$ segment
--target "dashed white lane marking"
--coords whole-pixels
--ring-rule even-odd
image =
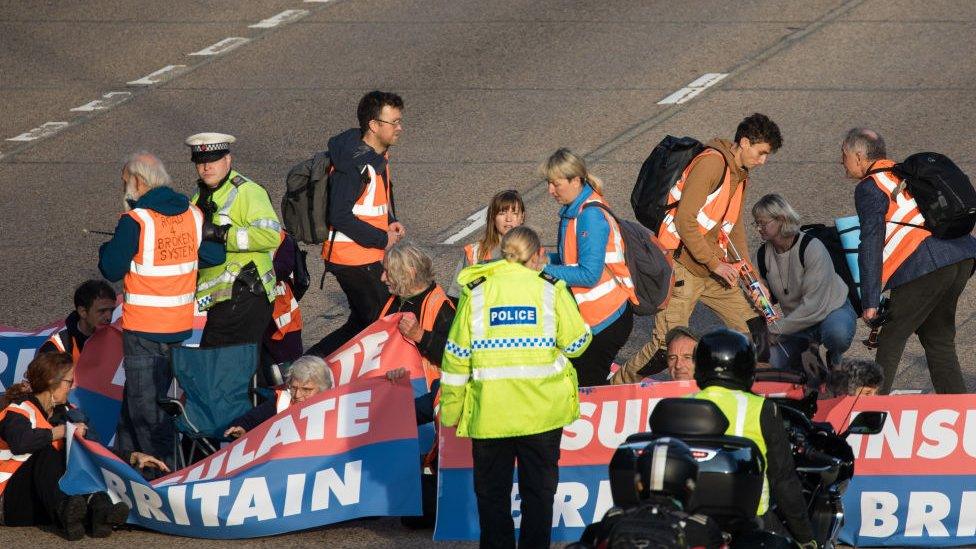
[[[659,105],[674,104],[682,104],[693,98],[701,93],[706,89],[714,85],[726,77],[728,73],[707,73],[694,81],[663,99],[658,102]]]
[[[139,79],[127,82],[127,84],[133,86],[152,85],[171,79],[186,69],[186,65],[168,65]]]
[[[228,37],[210,46],[199,51],[187,54],[190,56],[211,56],[225,53],[250,41],[250,39],[242,37]]]
[[[469,225],[445,240],[442,244],[454,244],[485,225],[485,215],[487,211],[487,207],[486,207],[479,210],[467,218],[471,222]]]
[[[50,136],[67,127],[70,124],[67,122],[47,122],[41,126],[28,131],[12,138],[8,138],[7,141],[14,141],[23,142],[32,141]]]
[[[106,109],[116,105],[130,98],[132,94],[129,92],[117,92],[113,91],[102,95],[101,99],[94,100],[81,106],[70,109],[73,112],[89,112]]]
[[[304,0],[305,3],[328,3],[333,1],[335,0]]]
[[[271,17],[263,20],[255,24],[249,25],[249,28],[272,28],[282,24],[292,22],[306,16],[310,12],[307,10],[297,9],[295,10],[286,10]]]

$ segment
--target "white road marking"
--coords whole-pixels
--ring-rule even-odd
[[[261,21],[255,24],[249,25],[249,28],[272,28],[282,24],[292,22],[305,16],[309,13],[309,11],[299,9],[297,10],[286,10],[276,15]]]
[[[70,124],[67,122],[47,122],[41,126],[12,138],[8,138],[7,141],[14,141],[27,142],[47,137],[54,134],[67,127]]]
[[[101,99],[94,100],[81,106],[70,109],[73,112],[91,112],[99,110],[104,110],[116,105],[128,99],[132,94],[129,92],[117,92],[113,91],[103,95]]]
[[[132,86],[147,85],[153,85],[170,79],[174,77],[185,69],[187,65],[169,65],[136,80],[127,82],[127,84]]]
[[[726,77],[728,73],[707,73],[657,103],[658,105],[673,104],[681,104],[686,102],[703,92],[706,89],[714,85]]]
[[[466,227],[445,240],[442,244],[453,244],[457,242],[483,226],[485,223],[485,215],[487,211],[487,207],[486,207],[479,210],[467,218],[471,223]]]
[[[187,54],[190,56],[208,56],[221,54],[225,53],[250,41],[250,38],[238,37],[228,37],[208,47],[196,52]]]
[[[305,3],[328,3],[333,1],[335,0],[304,0]]]

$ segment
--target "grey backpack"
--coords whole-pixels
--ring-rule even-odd
[[[323,151],[316,154],[311,158],[293,166],[286,176],[286,190],[281,202],[281,212],[285,230],[298,241],[307,244],[319,244],[325,241],[328,231],[327,219],[328,203],[328,183],[331,164],[328,151]]]

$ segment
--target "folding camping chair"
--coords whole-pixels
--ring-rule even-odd
[[[181,346],[172,349],[171,358],[173,373],[184,394],[184,401],[172,399],[160,400],[159,404],[172,416],[177,430],[181,436],[176,438],[175,453],[180,468],[192,463],[198,452],[202,458],[217,451],[213,441],[227,441],[223,434],[231,421],[253,408],[250,392],[258,363],[258,350],[256,344],[239,345],[205,348]],[[188,446],[181,443],[181,438],[189,442]]]

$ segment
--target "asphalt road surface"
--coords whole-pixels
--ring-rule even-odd
[[[266,186],[277,204],[288,167],[323,148],[329,136],[354,125],[357,99],[371,88],[397,91],[406,99],[405,134],[391,153],[397,212],[412,238],[433,253],[440,283],[447,284],[465,238],[457,239],[495,191],[514,187],[527,195],[528,222],[555,243],[556,207],[534,173],[539,162],[561,145],[586,155],[592,171],[606,179],[610,204],[629,217],[628,197],[641,161],[665,134],[730,138],[740,118],[757,111],[771,116],[783,130],[786,145],[752,176],[747,205],[769,191],[782,193],[809,223],[853,214],[853,182],[844,179],[838,143],[851,126],[868,126],[882,132],[895,159],[922,150],[941,151],[975,174],[976,70],[970,46],[976,42],[976,4],[965,0],[917,2],[912,0],[591,1],[269,0],[30,2],[0,1],[0,228],[0,323],[29,329],[66,315],[76,283],[97,275],[97,248],[103,238],[82,230],[112,230],[120,210],[120,159],[137,148],[153,151],[165,161],[178,189],[191,194],[195,179],[183,138],[200,131],[236,134],[235,168]],[[267,547],[319,543],[334,547],[430,546],[430,532],[406,532],[393,519],[379,519],[249,542]],[[309,344],[343,322],[345,301],[331,277],[322,292],[314,288],[302,303]],[[969,387],[976,387],[974,295],[968,291],[959,303],[957,341]],[[895,387],[931,391],[921,347],[913,343],[907,350]],[[137,531],[116,534],[105,545],[188,546],[196,541]],[[60,544],[56,536],[32,529],[0,529],[0,546]],[[639,321],[621,359],[630,355],[649,336],[647,323]],[[688,85],[681,103],[660,103]],[[704,310],[694,318],[699,327],[715,322]],[[321,273],[321,263],[312,262],[313,277]],[[852,353],[869,356],[857,342]]]

